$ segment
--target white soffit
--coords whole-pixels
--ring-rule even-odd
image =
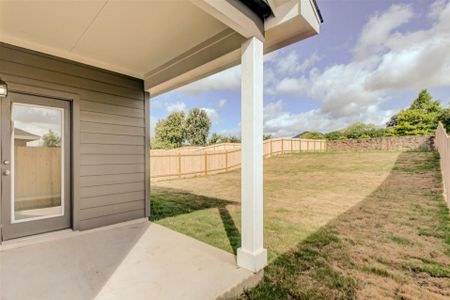
[[[148,0],[144,1],[104,0],[42,0],[38,1],[0,0],[0,41],[22,47],[72,60],[139,78],[145,79],[145,89],[156,95],[197,80],[239,63],[241,43],[245,40],[243,36],[220,21],[216,13],[206,12],[187,0]],[[320,27],[320,22],[313,0],[268,0],[275,15],[264,21],[264,32],[265,38],[264,49],[266,53],[318,34]],[[201,0],[206,1],[230,1],[228,0]]]
[[[188,1],[131,1],[109,0],[71,1],[67,0],[53,1],[31,1],[1,0],[0,5],[0,41],[65,58],[136,77],[141,78],[148,72],[201,43],[226,29],[228,27],[207,14]]]
[[[218,35],[194,51],[182,55],[146,74],[144,87],[153,95],[157,95],[197,80],[222,70],[240,63],[240,51],[242,42],[245,40],[242,36],[237,37],[233,34],[225,36]],[[268,53],[294,43],[310,37],[319,33],[320,27],[320,21],[313,0],[269,0],[274,15],[266,19],[264,23],[264,33],[265,37],[264,48],[264,52]],[[213,16],[217,15],[217,11],[204,10],[209,12]],[[201,0],[208,3],[220,0]],[[200,0],[191,0],[195,2],[201,1]]]

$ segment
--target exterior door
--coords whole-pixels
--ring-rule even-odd
[[[5,98],[1,98],[1,207],[2,239],[6,240],[40,233],[69,228],[71,223],[70,151],[71,147],[70,124],[70,103],[66,101],[18,93],[11,93]]]

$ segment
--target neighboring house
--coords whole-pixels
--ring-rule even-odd
[[[15,146],[24,147],[26,147],[28,142],[30,142],[41,139],[40,138],[40,136],[36,135],[30,133],[25,131],[18,128],[14,128],[14,135],[15,143],[14,141]]]
[[[84,230],[150,216],[149,145],[150,101],[152,97],[238,64],[242,64],[242,117],[241,121],[242,141],[242,244],[237,253],[237,264],[255,272],[266,266],[267,254],[263,246],[263,174],[262,170],[263,86],[263,54],[286,46],[318,34],[321,17],[314,0],[188,0],[180,1],[0,1],[0,78],[8,84],[9,94],[1,99],[2,188],[1,235],[3,240],[63,229]],[[11,125],[11,106],[38,106],[56,110],[63,118],[63,167],[61,171],[64,211],[55,215],[45,215],[15,223],[11,210],[14,206],[12,171],[10,139]]]

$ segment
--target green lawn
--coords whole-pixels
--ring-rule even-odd
[[[262,283],[256,288],[246,293],[242,298],[259,299],[289,298],[310,299],[338,299],[383,297],[423,299],[438,299],[450,296],[450,239],[449,214],[441,195],[442,191],[437,156],[432,152],[373,152],[369,153],[311,153],[285,155],[265,160],[265,244],[269,251],[269,263]],[[231,172],[203,177],[152,183],[152,221],[168,227],[233,253],[240,246],[240,200],[240,180],[239,169]]]

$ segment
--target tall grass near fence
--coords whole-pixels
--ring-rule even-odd
[[[241,145],[237,143],[224,143],[205,147],[186,147],[168,150],[151,150],[150,156],[151,180],[157,180],[196,176],[224,172],[240,167],[241,163]],[[265,158],[280,154],[298,152],[321,152],[326,151],[326,140],[301,139],[295,138],[277,138],[264,141],[263,146],[263,153]]]

